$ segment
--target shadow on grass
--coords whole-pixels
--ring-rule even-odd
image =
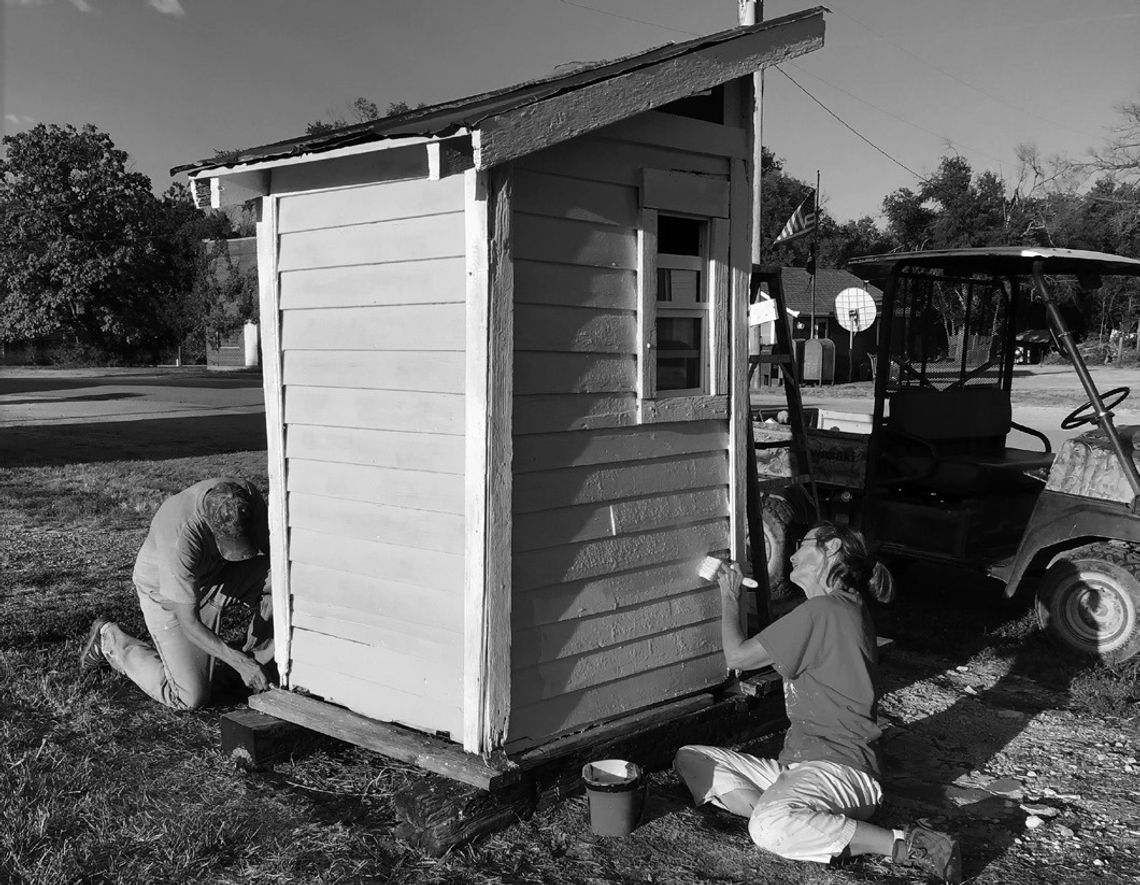
[[[204,456],[241,451],[259,451],[267,449],[264,412],[245,414],[211,415],[109,422],[39,425],[0,428],[0,467],[34,467],[109,461],[154,460]]]
[[[0,395],[41,391],[72,390],[102,386],[132,387],[136,386],[181,388],[238,389],[242,388],[261,389],[261,370],[242,370],[223,372],[214,372],[203,368],[180,370],[176,372],[156,372],[91,374],[81,376],[69,375],[64,370],[59,376],[47,373],[13,377],[0,377]]]
[[[49,403],[94,402],[120,400],[144,396],[140,393],[108,393],[106,394],[96,394],[61,397],[54,397],[50,399],[38,398],[15,400],[8,400],[4,401],[4,406],[23,405],[41,405]]]

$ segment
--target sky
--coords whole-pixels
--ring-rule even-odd
[[[5,135],[40,123],[91,123],[108,132],[161,193],[170,183],[169,168],[214,154],[300,136],[309,121],[345,115],[348,102],[361,95],[383,107],[395,101],[434,103],[535,79],[565,64],[614,58],[731,27],[737,22],[737,0],[94,0],[2,0],[0,75]],[[785,160],[785,171],[811,183],[819,170],[823,207],[837,220],[880,215],[883,196],[901,187],[916,188],[946,154],[961,154],[976,171],[991,169],[1013,184],[1018,172],[1015,148],[1033,142],[1043,155],[1081,156],[1103,143],[1123,101],[1140,100],[1140,0],[830,0],[824,47],[765,74],[763,133],[765,145]],[[810,7],[796,0],[767,0],[763,15],[768,20]]]

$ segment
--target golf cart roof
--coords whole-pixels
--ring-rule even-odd
[[[1012,247],[984,247],[881,254],[854,258],[849,263],[851,270],[861,276],[869,278],[885,276],[896,267],[938,270],[953,273],[983,273],[1004,276],[1032,273],[1034,262],[1043,261],[1043,272],[1050,274],[1123,274],[1140,276],[1140,260],[1107,253],[1060,248]]]

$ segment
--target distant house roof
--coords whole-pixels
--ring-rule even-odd
[[[816,316],[835,315],[835,298],[842,290],[853,287],[865,289],[871,296],[877,305],[881,304],[883,293],[879,288],[868,284],[848,271],[835,269],[818,269],[816,277],[815,312]],[[789,309],[805,313],[812,313],[811,277],[806,269],[797,267],[786,267],[781,269],[781,275],[786,305]]]
[[[479,130],[489,145],[497,139],[510,145],[515,157],[574,136],[637,113],[647,111],[759,69],[765,64],[784,61],[823,45],[823,7],[816,7],[793,14],[653,49],[615,61],[592,63],[549,77],[376,120],[239,151],[173,167],[170,174],[191,173],[300,156],[398,138],[439,138]],[[624,102],[608,102],[602,93],[609,82],[640,73],[647,76],[624,93]],[[481,168],[510,158],[511,150],[501,147],[488,151]],[[579,95],[601,101],[602,114],[596,104],[558,101]]]

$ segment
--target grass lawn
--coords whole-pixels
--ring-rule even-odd
[[[870,859],[837,868],[784,862],[753,850],[741,821],[691,807],[673,775],[659,772],[652,778],[648,822],[627,840],[602,840],[590,834],[584,798],[572,798],[473,847],[433,860],[395,838],[392,794],[422,775],[409,767],[331,740],[304,758],[260,774],[247,773],[220,756],[218,714],[243,703],[239,693],[202,712],[176,714],[148,700],[130,683],[106,671],[79,677],[75,661],[81,640],[93,616],[105,612],[136,634],[145,634],[129,577],[153,511],[165,497],[206,476],[225,474],[248,478],[265,491],[265,452],[251,451],[200,457],[19,467],[0,470],[0,796],[0,883],[56,883],[611,882],[783,882],[826,883],[917,881],[905,872]],[[965,641],[976,646],[1020,642],[1035,628],[1023,615],[994,617],[988,608],[957,605],[957,588],[938,598],[941,611],[896,615],[893,628],[952,654]],[[1035,640],[1035,666],[1047,682],[1051,667],[1069,667],[1065,682],[1077,708],[1112,717],[1129,712],[1136,689],[1136,669],[1115,675],[1096,667],[1078,671]],[[770,740],[760,751],[775,752]]]

